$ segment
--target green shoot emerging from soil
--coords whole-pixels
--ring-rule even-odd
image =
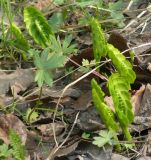
[[[110,44],[107,44],[102,30],[98,22],[93,17],[91,23],[94,54],[96,61],[100,60],[102,56],[108,56],[111,60],[116,69],[116,72],[112,74],[109,78],[108,83],[108,88],[113,100],[115,109],[115,114],[110,108],[110,107],[105,104],[104,99],[104,93],[101,89],[99,85],[93,78],[92,83],[92,93],[93,101],[99,113],[102,120],[108,129],[113,132],[115,136],[114,135],[115,140],[117,140],[116,131],[117,133],[119,127],[117,122],[116,121],[114,116],[116,115],[118,119],[121,129],[122,129],[126,139],[131,142],[132,138],[128,129],[128,125],[133,122],[134,116],[132,109],[131,98],[130,94],[129,93],[130,88],[130,84],[134,83],[136,76],[131,64],[120,51]],[[95,141],[96,143],[96,138]]]

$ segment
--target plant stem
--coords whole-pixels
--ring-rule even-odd
[[[132,141],[132,137],[128,129],[128,127],[122,127],[122,129],[124,133],[126,140],[131,141]]]
[[[120,152],[121,150],[121,146],[118,139],[116,132],[112,130],[114,135],[113,138],[114,136],[114,138],[117,142],[116,146],[115,144],[116,151]]]

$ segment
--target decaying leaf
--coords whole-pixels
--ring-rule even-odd
[[[92,91],[88,91],[83,93],[82,94],[74,103],[73,106],[75,110],[86,110],[91,104],[92,99],[91,92]]]
[[[148,65],[147,69],[151,72],[151,63],[148,63]]]
[[[119,154],[114,154],[116,153],[112,154],[111,160],[128,160],[130,159]]]
[[[37,128],[41,133],[43,136],[52,137],[53,137],[53,125],[55,125],[56,136],[57,135],[61,134],[61,132],[62,132],[64,128],[64,124],[62,123],[53,123],[55,124],[52,123],[50,124],[43,124],[38,126]]]
[[[17,95],[20,91],[24,91],[25,90],[30,86],[33,81],[34,83],[34,71],[29,69],[17,69],[16,71],[9,74],[7,74],[3,72],[1,72],[0,83],[0,95],[4,95],[11,89],[13,95],[16,96],[17,96]]]
[[[13,97],[4,96],[0,96],[0,108],[2,109],[4,107],[9,105],[13,103],[14,100]]]
[[[141,103],[145,88],[145,85],[142,85],[139,90],[138,89],[134,95],[133,95],[131,99],[133,108],[133,110],[136,116],[139,112],[139,110]]]
[[[19,136],[21,137],[22,143],[24,145],[26,141],[27,136],[26,129],[26,128],[22,121],[20,121],[20,119],[12,114],[7,114],[0,117],[0,139],[2,139],[3,140],[5,144],[9,144],[10,143],[9,138],[9,129],[14,129]]]
[[[73,88],[68,88],[63,95],[62,96],[63,89],[64,88],[60,88],[56,86],[54,86],[50,88],[44,86],[43,89],[43,95],[45,95],[49,96],[53,98],[60,98],[58,97],[63,96],[62,98],[66,97],[70,97],[77,98],[81,95],[81,91],[80,93],[79,89]]]
[[[135,116],[134,121],[134,125],[130,125],[130,129],[133,133],[133,131],[136,132],[136,131],[140,133],[141,131],[151,128],[151,117],[145,117],[139,116]]]
[[[104,100],[109,107],[110,107],[113,112],[115,112],[115,110],[112,97],[110,96],[111,97],[105,96]]]
[[[52,4],[53,0],[37,0],[35,4],[34,2],[34,6],[40,10],[53,9],[54,8],[54,4],[53,3]]]
[[[150,160],[151,158],[150,156],[144,156],[142,157],[141,157],[137,160]]]
[[[151,116],[151,84],[148,83],[146,86],[143,96],[140,108],[139,115],[146,117],[147,117]]]

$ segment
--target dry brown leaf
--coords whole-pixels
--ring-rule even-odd
[[[143,116],[144,117],[150,117],[151,115],[151,84],[148,83],[146,86],[143,96],[141,103],[140,110],[139,111],[139,115]]]
[[[131,100],[133,108],[133,110],[136,116],[137,115],[138,115],[141,103],[145,88],[145,85],[142,85],[139,90],[137,90],[135,94],[132,96]]]
[[[106,103],[112,110],[113,111],[115,112],[115,110],[112,97],[110,96],[111,97],[106,96],[104,99],[104,100]]]
[[[149,156],[144,156],[142,157],[141,157],[138,159],[136,160],[151,160],[151,157]]]
[[[147,69],[151,72],[151,63],[148,63],[148,65]]]
[[[50,9],[56,8],[55,7],[54,3],[53,5],[53,0],[37,0],[35,4],[34,2],[34,6],[38,9],[41,10],[45,10],[49,8]]]
[[[69,97],[78,98],[81,94],[81,92],[77,89],[72,88],[68,88],[63,95],[62,94],[64,88],[57,88],[56,86],[49,88],[44,86],[43,89],[43,95],[52,97],[53,98],[58,98],[62,96],[64,99],[64,97]]]
[[[3,109],[4,107],[9,105],[12,104],[14,100],[13,97],[4,96],[0,96],[0,109]]]
[[[88,91],[83,93],[82,93],[80,97],[74,102],[73,106],[75,110],[86,110],[91,104],[92,99],[91,92],[92,91]]]
[[[20,91],[24,91],[25,90],[30,86],[33,81],[34,83],[34,71],[29,69],[17,69],[16,71],[10,74],[6,74],[3,72],[1,72],[0,83],[0,95],[5,95],[9,90],[11,87],[12,93],[15,96],[17,96],[17,95]]]
[[[40,125],[37,127],[40,131],[42,135],[51,137],[52,135],[53,137],[53,125],[55,125],[55,127],[56,135],[57,135],[61,134],[64,128],[65,128],[64,124],[60,122],[60,124],[58,121],[57,123],[45,124]]]
[[[112,160],[129,160],[129,158],[122,156],[123,155],[113,153],[111,159]]]
[[[131,133],[132,132],[136,132],[136,131],[140,133],[141,131],[151,128],[151,117],[145,117],[139,116],[135,116],[134,119],[133,125],[132,123],[129,127]]]
[[[22,144],[25,144],[27,138],[26,127],[20,119],[16,116],[12,114],[8,114],[6,115],[2,115],[0,118],[0,139],[1,139],[5,142],[3,143],[9,144],[10,142],[9,137],[8,133],[9,135],[9,129],[14,129],[20,137],[22,141]]]

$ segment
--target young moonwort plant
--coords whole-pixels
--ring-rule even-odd
[[[117,140],[116,132],[118,131],[119,126],[114,117],[116,115],[118,119],[121,129],[122,129],[126,139],[129,141],[133,140],[132,139],[130,133],[128,129],[128,125],[133,122],[134,116],[132,109],[131,98],[129,92],[130,88],[130,84],[134,83],[136,76],[131,64],[120,51],[110,44],[107,43],[103,34],[103,32],[97,20],[93,18],[92,17],[91,23],[93,44],[94,54],[95,59],[98,61],[100,60],[102,56],[108,56],[111,60],[116,69],[116,73],[114,73],[109,77],[108,84],[108,88],[113,100],[115,109],[115,114],[110,108],[110,107],[105,104],[104,99],[104,93],[101,89],[100,87],[94,79],[92,81],[92,95],[93,101],[99,113],[102,120],[108,129],[112,131],[114,135],[115,140]]]

